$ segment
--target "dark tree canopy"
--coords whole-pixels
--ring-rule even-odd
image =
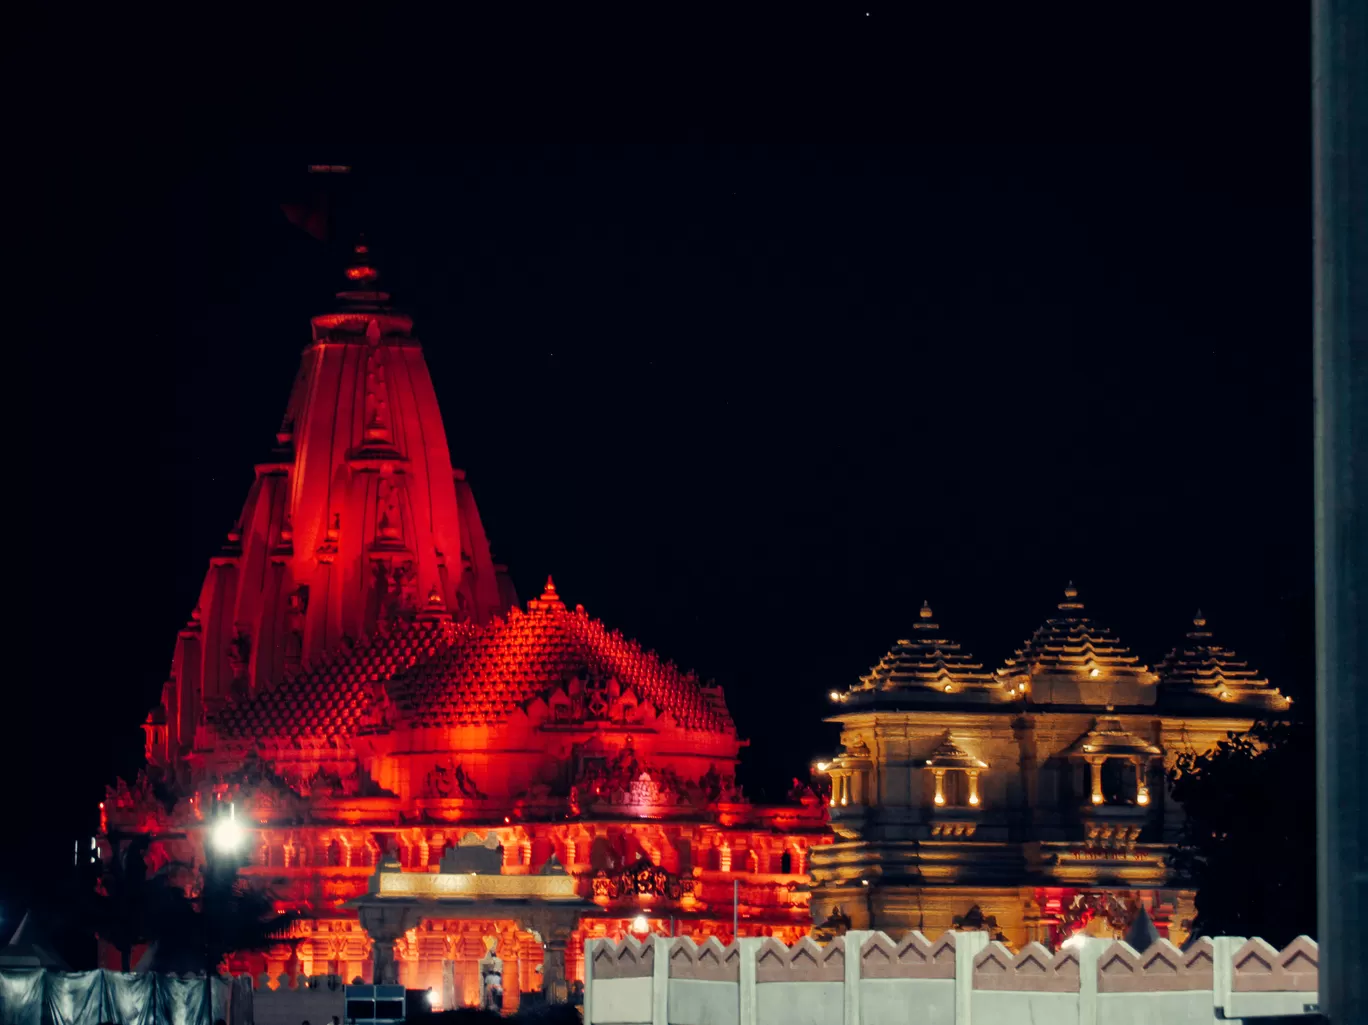
[[[1208,754],[1183,754],[1169,774],[1173,795],[1183,806],[1187,817],[1182,844],[1174,852],[1174,866],[1197,882],[1195,934],[1261,937],[1280,946],[1301,934],[1316,935],[1315,816],[1315,764],[1314,727],[1308,723],[1257,724],[1248,734],[1233,735]]]

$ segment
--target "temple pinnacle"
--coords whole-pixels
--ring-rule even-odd
[[[345,268],[346,287],[337,294],[337,298],[346,301],[348,311],[373,311],[386,309],[390,296],[377,285],[380,274],[372,257],[370,249],[363,236],[353,248],[351,259]]]
[[[539,599],[543,601],[560,601],[552,576],[548,575],[543,592]]]
[[[353,249],[353,258],[344,272],[348,282],[357,285],[369,284],[378,279],[379,273],[370,257],[370,251],[362,235]]]
[[[925,619],[929,619],[932,617],[933,613],[928,601],[924,600],[919,613],[920,618]]]

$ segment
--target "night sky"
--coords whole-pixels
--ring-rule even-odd
[[[141,720],[155,700],[211,555],[238,514],[256,462],[268,456],[313,314],[330,307],[340,255],[287,224],[279,204],[306,195],[308,161],[353,163],[343,230],[365,227],[397,303],[413,312],[440,399],[454,461],[468,471],[487,531],[525,600],[551,572],[564,599],[724,687],[742,735],[752,738],[742,781],[754,796],[781,797],[788,779],[835,745],[824,694],[853,680],[909,629],[924,598],[948,633],[994,667],[1050,613],[1071,578],[1094,614],[1152,665],[1181,638],[1199,604],[1216,632],[1310,710],[1312,582],[1309,137],[1300,40],[1275,75],[1251,78],[1239,127],[1264,126],[1239,146],[1227,135],[1139,138],[1129,145],[750,148],[261,149],[128,164],[90,182],[56,213],[61,241],[39,254],[48,270],[32,383],[48,401],[34,490],[14,496],[36,513],[32,548],[44,552],[31,642],[40,653],[8,732],[12,787],[0,893],[9,908],[31,884],[12,869],[61,872],[76,837],[90,835],[104,784],[141,763]]]

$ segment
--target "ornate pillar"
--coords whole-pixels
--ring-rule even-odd
[[[541,909],[529,913],[524,925],[539,935],[543,948],[542,988],[548,1004],[565,1003],[568,999],[566,948],[578,917],[578,911],[570,912],[548,909]]]
[[[976,807],[980,806],[980,798],[978,790],[979,772],[976,770],[967,770],[968,786],[968,801],[971,806]]]
[[[939,807],[945,805],[944,784],[945,769],[933,769],[935,789],[934,798],[934,804]]]
[[[397,984],[399,980],[395,949],[395,942],[418,923],[418,914],[415,907],[364,905],[359,908],[360,923],[372,940],[372,983],[377,984]]]
[[[1100,805],[1104,803],[1104,797],[1102,789],[1102,759],[1090,758],[1088,762],[1090,771],[1091,791],[1091,802],[1095,805]]]

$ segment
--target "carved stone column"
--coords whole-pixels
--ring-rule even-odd
[[[359,919],[363,928],[372,940],[372,980],[374,984],[398,984],[398,971],[394,946],[395,942],[409,930],[418,924],[419,916],[416,908],[400,906],[364,905],[359,908]]]
[[[548,1003],[565,1003],[568,998],[568,982],[566,976],[566,947],[579,915],[579,910],[569,912],[547,908],[530,912],[524,920],[524,927],[537,933],[543,945],[542,989]]]
[[[1104,803],[1104,797],[1102,787],[1102,768],[1103,758],[1090,758],[1086,760],[1090,770],[1091,798],[1091,804],[1100,805]]]
[[[566,940],[547,940],[544,949],[543,974],[543,989],[547,1003],[565,1003],[568,999],[568,983],[566,977]]]

